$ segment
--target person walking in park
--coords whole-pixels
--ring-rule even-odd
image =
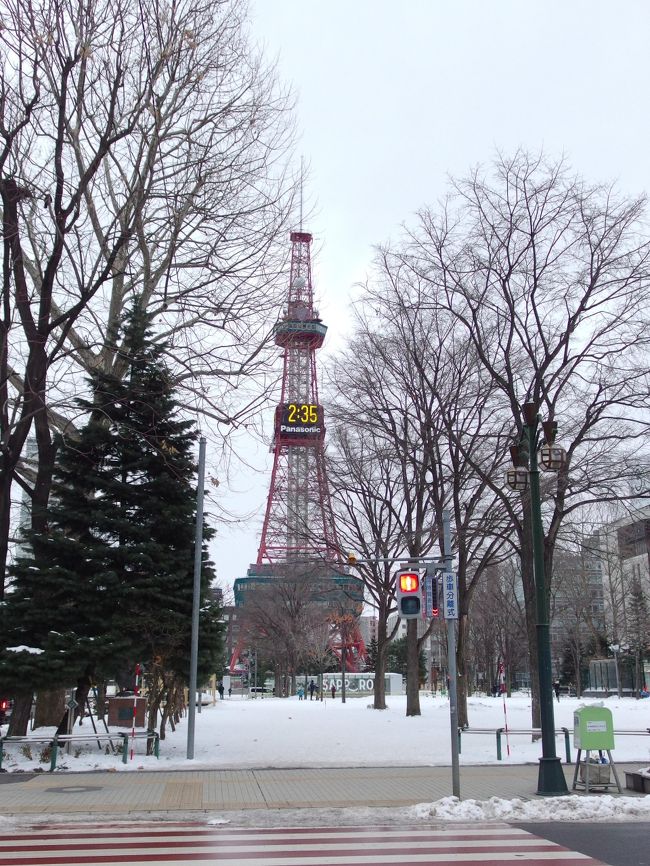
[[[316,689],[316,686],[313,680],[314,679],[312,679],[309,684],[309,688],[308,686],[310,696],[310,700],[313,700],[313,696]]]
[[[556,698],[556,699],[559,704],[560,698],[560,684],[559,680],[555,680],[553,683],[553,688]]]
[[[219,682],[217,689],[221,700],[225,699],[224,698],[224,686],[222,682]]]
[[[333,682],[331,686],[331,691],[332,699],[334,699],[336,694],[336,686]]]

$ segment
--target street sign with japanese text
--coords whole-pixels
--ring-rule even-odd
[[[453,573],[447,572],[443,574],[443,602],[444,618],[448,620],[458,620],[458,588],[457,575]]]

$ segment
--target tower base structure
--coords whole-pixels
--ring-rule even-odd
[[[298,561],[267,564],[251,564],[245,577],[238,578],[234,583],[235,609],[244,623],[257,619],[262,623],[265,614],[269,614],[273,608],[304,606],[313,621],[323,623],[327,628],[325,648],[341,659],[345,653],[345,669],[354,673],[362,670],[366,660],[366,648],[358,626],[358,620],[363,608],[363,582],[342,568],[322,563],[307,563]],[[242,652],[247,644],[247,634],[239,633],[230,662],[231,672],[235,672]]]

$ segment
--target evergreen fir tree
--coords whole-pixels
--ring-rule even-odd
[[[393,641],[390,645],[388,653],[388,662],[387,671],[391,672],[400,673],[405,677],[407,673],[407,641],[406,637],[402,637]],[[418,677],[420,682],[425,682],[427,678],[427,671],[426,658],[424,653],[421,649],[418,654]]]
[[[372,637],[369,645],[367,648],[367,655],[366,670],[372,672],[376,671],[377,657],[378,651],[377,642],[376,638]]]
[[[48,532],[42,535],[28,534],[34,555],[19,560],[13,569],[14,586],[2,613],[3,647],[29,646],[29,650],[0,652],[0,678],[4,687],[22,690],[73,684],[79,676],[120,678],[125,672],[132,679],[136,662],[186,682],[189,668],[196,504],[194,446],[197,436],[192,422],[180,419],[172,379],[163,359],[164,347],[152,341],[147,320],[136,305],[126,320],[122,352],[128,375],[123,379],[97,371],[91,378],[93,400],[79,403],[91,416],[78,439],[65,438],[60,443],[53,497],[48,516]],[[215,572],[203,550],[200,652],[200,677],[214,671],[220,659],[221,639],[218,607],[209,599],[208,589]],[[213,532],[205,527],[204,538],[208,541]]]

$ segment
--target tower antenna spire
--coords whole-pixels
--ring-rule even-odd
[[[300,180],[300,222],[299,227],[301,233],[303,230],[303,200],[304,178],[304,156],[301,155]]]

